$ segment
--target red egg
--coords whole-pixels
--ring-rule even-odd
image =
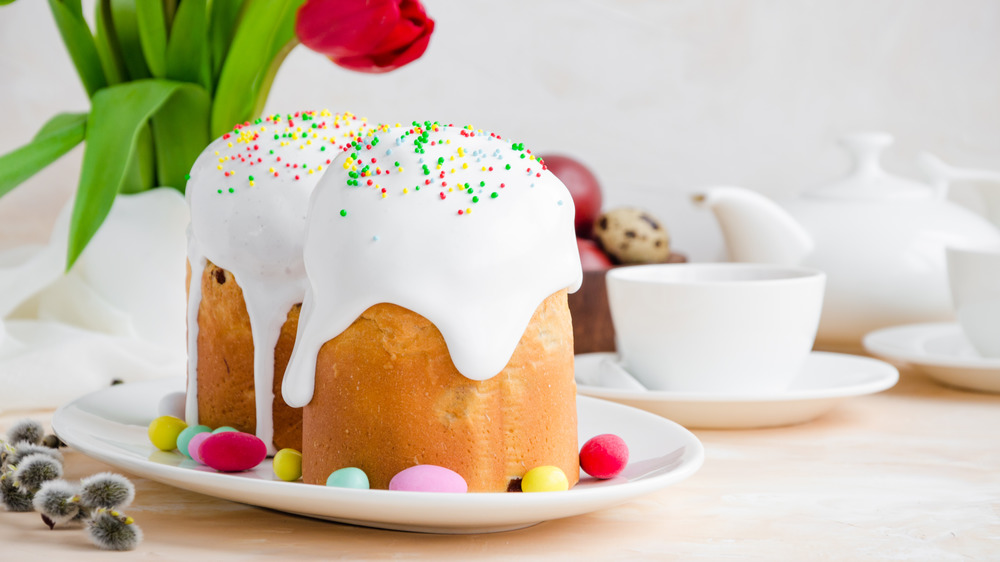
[[[592,438],[583,445],[580,452],[580,466],[587,474],[600,479],[610,479],[620,474],[628,463],[629,453],[627,445],[619,436],[612,434],[602,434]]]
[[[580,256],[583,271],[602,271],[610,269],[613,264],[607,255],[603,252],[598,244],[591,240],[577,238],[578,249]]]
[[[267,448],[262,440],[251,434],[233,431],[214,434],[204,440],[198,452],[202,462],[208,466],[222,472],[237,472],[252,469],[262,462],[267,457]]]
[[[546,167],[567,187],[573,200],[575,208],[575,227],[578,238],[591,238],[594,222],[600,214],[602,205],[602,193],[600,185],[596,177],[589,168],[574,158],[561,155],[546,155],[541,158]]]

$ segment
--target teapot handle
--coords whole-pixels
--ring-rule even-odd
[[[857,178],[870,179],[878,176],[884,173],[880,164],[880,157],[883,150],[892,144],[894,139],[891,134],[880,132],[861,132],[845,135],[840,138],[840,142],[851,154],[854,160],[854,169],[852,174]]]
[[[935,196],[942,199],[947,196],[949,184],[953,181],[966,181],[989,182],[994,183],[1000,186],[1000,172],[985,170],[958,168],[947,164],[938,158],[928,153],[920,153],[918,163],[921,169],[927,177],[934,190]]]

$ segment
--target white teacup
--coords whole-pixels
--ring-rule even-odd
[[[625,369],[650,390],[728,394],[762,394],[786,390],[799,373],[802,365],[811,350],[819,323],[826,277],[822,271],[801,267],[736,263],[691,264],[683,263],[634,266],[614,269],[607,274],[608,295],[618,351]]]
[[[983,357],[1000,357],[1000,245],[975,247],[947,247],[947,262],[951,295],[958,322],[970,343]]]

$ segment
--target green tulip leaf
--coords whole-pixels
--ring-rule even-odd
[[[211,89],[211,71],[207,43],[208,29],[206,0],[185,0],[178,5],[168,40],[166,55],[166,75],[169,79],[200,84],[207,89]]]
[[[0,157],[0,198],[27,179],[56,160],[84,140],[86,129],[87,113],[60,113],[48,121],[30,143]]]
[[[114,29],[111,12],[110,0],[99,0],[95,8],[95,19],[96,27],[94,40],[105,76],[109,85],[125,82],[128,78]]]
[[[139,131],[136,142],[135,150],[130,155],[126,167],[126,172],[118,193],[130,194],[142,192],[155,186],[156,173],[154,139],[150,125],[148,121]]]
[[[165,16],[165,20],[167,28],[170,29],[172,27],[178,6],[179,0],[162,0]]]
[[[210,142],[208,126],[211,98],[203,88],[192,86],[177,91],[152,117],[157,177],[157,185],[173,187],[184,193],[186,177],[201,152]]]
[[[62,38],[87,93],[91,97],[100,89],[108,85],[101,64],[101,60],[90,29],[83,17],[79,0],[75,2],[55,0],[49,0],[49,5]]]
[[[71,219],[67,260],[67,270],[73,265],[106,217],[116,196],[125,186],[130,160],[135,157],[142,132],[148,121],[167,100],[180,89],[194,87],[189,84],[155,79],[146,79],[107,87],[97,92],[92,99],[92,107],[87,123],[85,148],[79,184]]]
[[[305,0],[293,0],[286,2],[274,2],[266,0],[247,0],[235,35],[228,53],[239,55],[226,57],[215,91],[212,110],[211,137],[217,137],[231,129],[235,124],[244,122],[259,115],[278,68],[287,54],[297,43],[294,28],[296,13]]]
[[[211,56],[213,81],[217,80],[229,50],[237,24],[240,19],[245,0],[213,0],[211,4],[211,11],[209,25],[209,47]]]
[[[131,0],[111,0],[110,8],[114,30],[120,48],[120,52],[130,79],[134,80],[151,77],[145,60],[141,44],[137,12],[137,4],[153,4],[154,3]]]
[[[87,113],[60,113],[50,118],[36,134],[33,141],[67,129],[74,129],[78,126],[83,125],[81,131],[85,131],[85,126],[87,119]],[[80,142],[84,138],[80,136]]]
[[[163,7],[159,2],[145,1],[139,1],[134,4],[137,20],[137,24],[142,52],[152,75],[158,78],[166,77],[167,26]]]

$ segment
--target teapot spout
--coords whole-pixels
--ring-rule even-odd
[[[732,186],[720,186],[705,189],[693,196],[694,203],[712,210],[720,226],[730,258],[734,261],[791,265],[797,265],[815,249],[812,236],[786,211],[772,200],[748,189]]]

